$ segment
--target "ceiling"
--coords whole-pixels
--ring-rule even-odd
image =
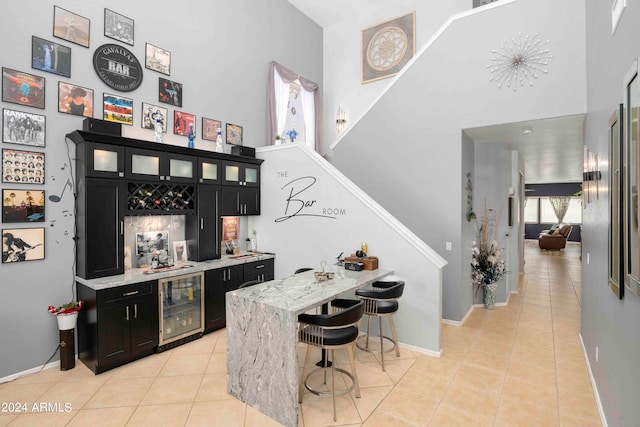
[[[525,163],[525,183],[531,184],[544,183],[581,182],[583,167],[583,129],[584,115],[569,116],[466,129],[466,133],[476,143],[496,143],[507,144],[511,150],[518,150]],[[319,25],[325,27],[335,24],[350,16],[357,16],[362,7],[374,7],[383,0],[358,0],[346,2],[342,0],[287,0],[295,7]],[[534,131],[526,135],[521,132],[527,125]]]
[[[583,134],[584,114],[576,115],[497,125],[475,128],[465,129],[465,133],[476,143],[495,143],[506,144],[512,150],[517,150],[524,162],[525,168],[525,184],[573,182],[581,182],[583,169]],[[525,127],[530,127],[532,132],[528,134],[522,133]]]

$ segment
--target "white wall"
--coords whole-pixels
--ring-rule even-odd
[[[201,141],[201,116],[241,125],[244,129],[244,145],[263,146],[266,120],[266,92],[269,61],[277,60],[315,81],[322,83],[322,29],[284,0],[223,0],[212,2],[185,0],[180,2],[115,0],[100,4],[78,0],[42,0],[4,4],[0,17],[0,55],[2,66],[46,77],[46,110],[4,103],[1,107],[47,115],[46,165],[46,183],[43,187],[2,184],[2,188],[44,189],[47,196],[60,194],[69,175],[67,152],[74,156],[75,146],[65,146],[64,135],[82,127],[82,118],[57,112],[58,80],[94,89],[94,117],[101,118],[102,93],[117,93],[100,81],[92,66],[92,55],[99,45],[118,42],[104,36],[104,7],[108,8],[135,20],[135,45],[126,47],[144,64],[144,43],[148,42],[171,51],[171,79],[184,85],[183,108],[160,104],[169,109],[170,116],[176,109],[197,115],[196,148],[214,149],[215,143]],[[0,335],[8,347],[0,352],[0,378],[42,365],[56,349],[58,336],[55,319],[47,312],[47,305],[60,305],[72,299],[74,250],[73,245],[74,204],[72,192],[68,188],[61,202],[46,204],[46,260],[16,264],[0,264],[0,279],[4,304],[0,314]],[[72,48],[71,79],[31,69],[31,35],[54,41]],[[90,48],[72,44],[52,36],[54,4],[91,20]],[[158,104],[158,73],[144,69],[142,85],[136,91],[120,94],[134,99],[134,126],[123,126],[123,135],[153,141],[153,130],[142,130],[140,110],[142,101]],[[165,143],[187,146],[187,138],[165,133]],[[3,148],[23,149],[27,147],[2,143]],[[3,228],[24,225],[3,224]]]
[[[362,115],[386,87],[389,81],[388,79],[362,84],[362,69],[361,64],[362,46],[362,30],[379,24],[414,11],[416,12],[416,52],[420,49],[451,15],[472,8],[471,0],[424,1],[414,0],[398,0],[391,2],[364,0],[352,0],[345,9],[343,18],[340,22],[324,28],[324,102],[323,106],[324,122],[324,146],[328,148],[338,136],[335,126],[335,115],[339,105],[346,111],[350,122]]]
[[[249,218],[249,229],[256,229],[260,250],[276,253],[275,274],[277,278],[289,276],[298,268],[309,267],[319,270],[321,261],[326,260],[332,268],[337,256],[343,251],[346,257],[359,249],[362,242],[367,242],[369,255],[379,257],[379,268],[393,270],[396,278],[405,281],[404,294],[400,302],[400,309],[395,318],[399,342],[439,355],[442,288],[442,267],[447,263],[430,248],[316,153],[298,143],[258,149],[257,157],[265,159],[261,171],[261,196],[263,201],[261,215]]]
[[[334,149],[332,163],[449,261],[444,280],[443,318],[460,321],[466,310],[460,310],[460,300],[451,301],[461,293],[448,289],[468,285],[460,274],[468,265],[459,251],[468,249],[471,241],[462,241],[460,220],[463,214],[459,197],[464,188],[461,158],[461,129],[517,121],[582,113],[586,107],[584,63],[585,58],[584,5],[582,1],[521,0],[510,2],[500,2],[460,15],[404,72],[381,98],[349,132]],[[517,91],[491,83],[487,67],[494,49],[498,49],[505,38],[516,36],[521,33],[532,36],[538,32],[542,39],[549,39],[553,59],[549,61],[549,73],[538,78],[533,87],[523,87]],[[445,241],[453,241],[453,252],[444,252]],[[512,168],[509,161],[503,166],[509,176]],[[476,206],[483,201],[476,199]],[[465,302],[468,308],[472,301]]]

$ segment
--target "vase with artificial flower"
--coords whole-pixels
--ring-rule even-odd
[[[74,329],[77,321],[78,313],[82,308],[83,304],[83,301],[72,301],[70,302],[58,307],[50,306],[48,307],[48,311],[54,315],[55,315],[58,322],[59,329],[62,330]]]
[[[495,293],[498,281],[508,274],[502,254],[502,249],[498,247],[497,238],[497,221],[491,209],[487,210],[486,204],[484,210],[482,217],[477,220],[477,240],[473,242],[472,257],[471,267],[473,284],[477,286],[476,293],[482,287],[484,296],[484,305],[486,309],[495,309]]]

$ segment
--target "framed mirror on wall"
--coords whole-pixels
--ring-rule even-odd
[[[610,116],[608,126],[609,164],[609,228],[608,251],[608,283],[611,290],[618,298],[622,299],[624,295],[624,286],[621,280],[624,274],[623,251],[623,240],[622,229],[623,219],[622,168],[622,153],[621,148],[624,137],[623,133],[624,121],[623,115],[624,107],[621,103],[619,108]]]
[[[624,133],[622,153],[624,177],[623,189],[624,235],[624,283],[627,289],[635,295],[640,297],[640,247],[639,206],[640,201],[638,195],[640,181],[639,176],[640,171],[638,123],[640,108],[640,79],[638,75],[638,64],[636,59],[625,77],[624,112]]]

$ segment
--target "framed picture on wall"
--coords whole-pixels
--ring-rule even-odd
[[[66,77],[70,77],[71,61],[71,48],[57,43],[34,36],[32,36],[32,68]]]
[[[89,117],[93,117],[94,91],[91,89],[74,85],[69,83],[59,82],[58,91],[58,111],[64,113],[81,116]]]
[[[54,5],[54,23],[53,34],[54,36],[68,41],[89,48],[90,28],[90,20],[60,7]]]
[[[43,109],[45,108],[45,88],[46,78],[19,71],[3,67],[2,70],[2,102],[13,103]]]
[[[45,222],[45,192],[40,190],[6,189],[2,189],[2,204],[3,208],[2,215],[2,223],[14,223]]]
[[[183,88],[182,84],[168,80],[163,78],[159,78],[159,102],[165,103],[179,107],[182,107],[182,92]]]
[[[46,133],[46,116],[37,114],[18,111],[4,108],[3,111],[3,142],[38,147],[45,147]]]
[[[103,93],[103,120],[120,123],[133,126],[133,99],[122,97],[120,96]]]
[[[134,45],[134,20],[106,8],[104,10],[104,34],[105,36],[122,42],[130,45]]]
[[[220,121],[207,118],[203,117],[202,120],[202,140],[216,141],[217,137],[217,131],[219,127],[220,129],[222,124]]]
[[[171,53],[167,50],[157,47],[149,43],[146,43],[145,56],[145,66],[146,68],[166,75],[170,75],[171,59]]]
[[[238,125],[227,123],[226,126],[226,143],[236,145],[242,145],[243,141],[243,128]]]
[[[196,118],[195,115],[190,114],[179,111],[174,111],[174,134],[184,136],[188,136],[190,128],[193,128],[193,134],[195,138],[196,132],[196,126],[195,122]]]
[[[188,261],[188,257],[186,241],[182,240],[183,241],[176,241],[172,242],[173,248],[173,255],[174,263],[176,264]]]
[[[2,263],[8,263],[37,260],[41,260],[45,258],[45,228],[30,228],[2,229],[3,244],[2,245]]]
[[[2,183],[44,184],[45,180],[45,153],[39,152],[15,150],[11,149],[2,149]]]
[[[160,119],[163,128],[163,132],[167,133],[167,129],[168,109],[148,103],[144,102],[142,104],[142,128],[147,129],[155,130],[156,119]]]

